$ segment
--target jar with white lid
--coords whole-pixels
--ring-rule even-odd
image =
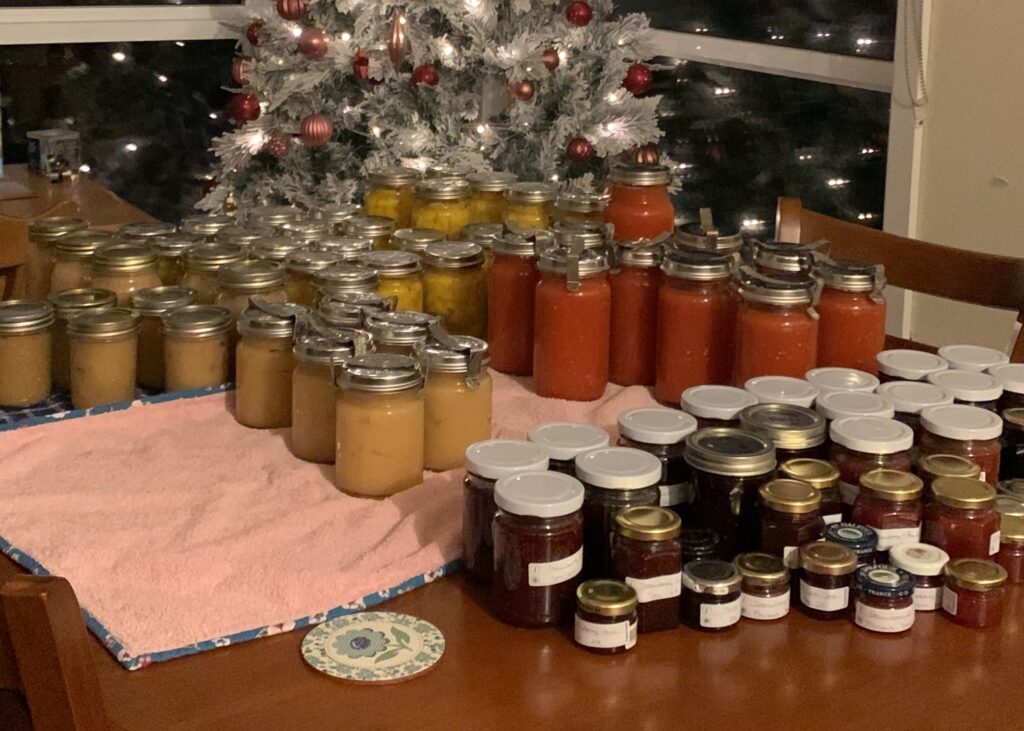
[[[921,412],[920,417],[923,430],[918,445],[920,455],[939,454],[950,454],[971,460],[981,468],[980,479],[995,487],[998,481],[1001,451],[1002,419],[990,411],[973,406],[955,404],[929,407]]]
[[[55,265],[55,243],[59,238],[88,228],[88,222],[81,218],[61,216],[36,219],[28,224],[28,234],[29,244],[25,258],[25,298],[36,300],[43,300],[51,290],[52,273]]]
[[[53,328],[56,318],[53,306],[46,301],[22,300],[9,300],[0,303],[0,406],[12,408],[27,407],[45,400],[51,395],[53,386],[52,373]]]
[[[698,429],[716,426],[738,426],[741,410],[757,403],[756,397],[743,389],[730,386],[714,385],[699,385],[684,390],[681,397],[681,409],[697,418]]]
[[[416,345],[426,342],[432,326],[438,325],[438,318],[423,313],[397,310],[368,313],[365,318],[365,327],[373,338],[377,352],[401,355],[413,355]]]
[[[280,236],[275,236],[261,239],[253,245],[249,251],[249,256],[254,259],[282,263],[287,255],[293,251],[302,248],[301,244],[297,241]]]
[[[469,200],[469,224],[483,223],[492,224],[501,224],[506,208],[505,193],[512,184],[516,183],[518,179],[516,175],[508,172],[494,172],[489,171],[472,173],[466,177],[472,191]]]
[[[205,242],[204,237],[191,236],[180,232],[149,239],[145,242],[157,252],[157,272],[161,282],[165,286],[179,285],[184,276],[184,268],[183,259],[186,252],[191,248]]]
[[[274,305],[281,311],[269,312],[252,305],[238,317],[237,327],[240,337],[236,350],[235,418],[241,425],[253,428],[284,428],[291,425],[292,407],[292,379],[295,362],[292,350],[292,341],[296,326],[296,314],[309,311],[295,304]]]
[[[396,309],[413,312],[422,312],[424,303],[424,281],[422,265],[419,257],[411,252],[387,251],[374,251],[363,255],[357,262],[376,271],[379,278],[378,294],[385,297],[392,296],[397,298]]]
[[[314,250],[335,253],[342,263],[354,263],[364,254],[374,250],[374,243],[373,239],[363,237],[340,235],[331,235],[321,239],[312,247]]]
[[[848,519],[859,491],[860,478],[864,473],[881,468],[909,472],[912,466],[911,450],[915,435],[910,427],[894,419],[874,416],[855,416],[837,419],[830,424],[830,438],[832,442],[829,459],[840,472],[840,492],[843,502],[844,519]]]
[[[233,313],[226,307],[215,305],[188,305],[172,310],[163,316],[165,390],[169,392],[194,390],[218,386],[228,381],[229,342],[229,333],[234,324]]]
[[[91,260],[96,250],[101,246],[112,242],[109,232],[84,230],[63,236],[57,239],[54,246],[55,252],[55,262],[52,272],[49,293],[89,287],[91,282]]]
[[[361,206],[357,204],[347,203],[340,203],[334,205],[315,208],[310,210],[310,216],[316,220],[324,221],[330,226],[334,234],[339,235],[344,235],[345,222],[354,217],[359,215],[362,210]]]
[[[1002,384],[992,375],[980,372],[961,370],[949,370],[932,374],[927,377],[928,382],[942,389],[952,395],[955,403],[960,404],[974,406],[998,413],[999,409],[999,402],[1003,393]]]
[[[258,225],[237,224],[223,229],[216,235],[216,242],[238,246],[248,251],[257,242],[263,239],[274,235],[274,228]]]
[[[903,380],[918,381],[925,380],[929,374],[949,369],[949,365],[945,359],[937,355],[923,351],[904,349],[883,350],[876,356],[879,378],[882,382],[893,380]]]
[[[383,250],[388,248],[391,236],[396,228],[395,220],[388,217],[368,215],[357,215],[346,220],[343,225],[343,233],[350,236],[373,239],[375,250]]]
[[[137,374],[138,384],[141,388],[157,391],[163,390],[165,382],[165,359],[164,336],[161,321],[163,315],[178,308],[196,303],[196,293],[187,287],[171,285],[148,288],[136,291],[132,298],[132,306],[140,314],[140,320],[137,351],[138,355]]]
[[[739,425],[744,429],[767,436],[775,447],[777,459],[780,463],[791,459],[806,458],[823,458],[827,449],[826,445],[827,427],[825,420],[819,413],[808,408],[789,404],[759,403],[745,408],[740,414]]]
[[[131,401],[135,396],[139,315],[128,308],[108,308],[83,312],[68,322],[67,331],[70,341],[71,389],[72,403],[77,410],[96,406]]]
[[[794,405],[810,409],[821,392],[818,387],[810,383],[804,379],[785,376],[761,376],[748,379],[744,385],[744,389],[753,395],[758,403],[777,403]]]
[[[180,225],[180,230],[186,234],[203,237],[209,242],[213,242],[220,231],[235,224],[236,220],[233,216],[225,215],[199,215],[183,218]]]
[[[698,428],[696,419],[689,414],[671,408],[653,407],[635,409],[620,413],[617,420],[620,437],[617,445],[635,448],[650,453],[662,463],[662,474],[659,486],[659,506],[670,508],[682,517],[691,507],[694,495],[691,470],[685,459],[685,439]]]
[[[359,264],[349,263],[336,263],[324,269],[317,271],[315,275],[315,282],[319,289],[318,303],[323,298],[335,298],[343,294],[362,293],[377,296],[380,280],[375,270]]]
[[[428,245],[445,241],[445,234],[435,229],[423,228],[404,228],[395,231],[391,236],[390,249],[409,252],[422,256]]]
[[[880,385],[877,390],[878,394],[888,399],[893,405],[895,411],[894,418],[908,425],[914,430],[915,440],[919,437],[921,428],[919,415],[921,411],[929,406],[953,403],[953,396],[944,390],[930,383],[917,381],[889,381]]]
[[[428,228],[440,231],[448,238],[455,238],[464,226],[470,223],[469,200],[471,191],[468,181],[456,178],[437,178],[419,181],[415,187],[416,201],[413,208],[410,225],[417,228]]]
[[[983,372],[992,367],[1010,362],[1009,356],[1004,352],[991,348],[981,346],[960,344],[952,344],[938,348],[938,355],[947,361],[950,369]]]
[[[464,564],[471,578],[481,584],[490,585],[494,567],[492,526],[497,510],[494,500],[494,487],[497,480],[503,477],[523,473],[543,471],[548,468],[548,452],[543,446],[523,440],[493,439],[472,444],[464,451],[465,465],[462,541]]]
[[[913,603],[914,611],[937,611],[941,606],[944,582],[943,570],[950,557],[940,548],[922,543],[905,543],[891,547],[889,551],[889,563],[911,574],[915,580]]]
[[[209,243],[189,248],[183,259],[185,273],[181,284],[196,291],[198,304],[212,304],[215,300],[218,290],[218,271],[222,266],[242,261],[246,258],[245,251],[239,246],[215,243]]]
[[[884,396],[878,394],[855,391],[839,391],[820,395],[816,401],[815,409],[830,422],[841,418],[852,417],[871,417],[894,418],[895,414],[895,409],[891,401]]]
[[[1024,407],[1024,364],[1018,363],[1009,363],[990,368],[988,373],[996,379],[1004,390],[998,402],[998,408],[1000,412],[1013,408]]]
[[[809,370],[805,375],[805,379],[819,389],[820,394],[824,394],[837,391],[874,392],[880,382],[878,378],[871,374],[858,369],[841,367],[820,367]]]
[[[510,186],[505,193],[506,207],[502,221],[509,230],[516,232],[534,229],[545,229],[550,227],[551,223],[552,208],[557,196],[557,188],[550,184],[538,182],[520,182]]]
[[[320,297],[318,274],[341,261],[339,256],[330,252],[300,249],[291,252],[284,258],[284,265],[286,273],[285,289],[288,301],[311,308],[316,306]]]
[[[421,176],[419,170],[401,166],[385,166],[367,172],[366,192],[364,198],[364,210],[367,215],[393,219],[398,227],[405,227],[409,225],[412,213],[414,197],[414,187]]]
[[[296,241],[304,248],[316,248],[318,243],[324,238],[332,233],[332,229],[326,222],[314,220],[305,219],[294,221],[283,224],[277,229],[280,234]]]
[[[66,324],[73,317],[86,310],[112,307],[116,306],[116,294],[108,290],[84,288],[54,293],[48,297],[48,301],[54,308],[56,319],[54,326],[52,340],[52,374],[54,389],[67,391],[70,387],[70,345],[66,330]]]
[[[574,422],[550,422],[535,427],[528,434],[529,441],[538,445],[548,452],[550,470],[575,476],[575,458],[581,454],[596,449],[600,449],[609,446],[610,437],[607,431],[591,424]]]
[[[177,227],[172,222],[139,222],[123,224],[118,228],[117,235],[122,241],[148,242],[154,238],[171,235],[177,231]]]
[[[126,307],[130,305],[132,294],[139,289],[160,286],[162,283],[157,272],[157,256],[155,250],[147,244],[125,243],[112,243],[101,246],[94,252],[91,263],[91,287],[113,291],[117,296],[119,306]]]
[[[363,327],[366,317],[371,314],[387,311],[393,306],[393,301],[382,298],[378,295],[361,292],[348,292],[322,298],[319,306],[315,312],[317,318],[320,322],[328,327],[336,329],[358,329]]]

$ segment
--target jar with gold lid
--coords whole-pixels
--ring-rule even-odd
[[[931,499],[931,485],[937,479],[945,477],[960,477],[974,479],[979,479],[981,474],[981,468],[974,462],[964,457],[948,454],[931,454],[920,456],[915,467],[915,472],[922,480],[924,484],[924,499],[927,504]]]
[[[608,203],[608,196],[604,194],[581,191],[561,191],[555,201],[553,212],[553,219],[555,223],[566,224],[586,221],[600,223],[604,223],[604,213]]]
[[[119,306],[125,307],[130,304],[132,294],[139,289],[160,286],[162,283],[157,271],[157,256],[155,250],[147,244],[127,243],[110,243],[99,247],[93,255],[91,266],[91,287],[113,291],[117,296]]]
[[[332,235],[323,238],[313,246],[315,250],[335,253],[343,263],[355,263],[361,255],[374,250],[374,243],[373,239],[363,237],[342,235]]]
[[[375,270],[358,264],[342,263],[335,263],[328,267],[317,271],[315,275],[315,282],[319,291],[318,302],[321,297],[333,297],[347,293],[358,292],[376,295],[379,287],[380,280]]]
[[[995,489],[981,480],[961,477],[945,477],[934,480],[931,486],[932,501],[925,511],[921,540],[944,550],[952,558],[980,558],[987,559],[996,555],[1000,548],[1000,516],[995,507],[997,494]]]
[[[613,574],[635,590],[638,600],[639,633],[647,633],[676,628],[679,623],[679,606],[682,587],[682,567],[680,542],[681,520],[675,512],[666,508],[654,506],[632,506],[619,511],[614,518],[614,531],[611,537],[611,558]]]
[[[201,236],[208,242],[215,242],[218,232],[235,224],[236,220],[233,216],[223,215],[198,215],[184,218],[181,222],[180,229],[183,233],[195,236]]]
[[[205,242],[204,238],[181,233],[177,233],[148,239],[146,243],[150,244],[155,250],[157,254],[157,272],[162,284],[168,286],[180,284],[184,275],[183,256],[190,248]]]
[[[336,383],[340,390],[336,411],[336,436],[335,485],[341,491],[358,496],[381,497],[392,495],[422,482],[424,462],[424,415],[423,378],[419,364],[413,357],[376,353],[351,357],[338,372]]]
[[[357,329],[363,327],[365,318],[371,314],[379,312],[390,311],[394,304],[393,300],[383,298],[374,293],[356,292],[348,292],[323,297],[316,312],[317,319],[328,327],[336,329]]]
[[[0,301],[0,406],[20,408],[30,406],[45,400],[52,394],[52,364],[53,330],[55,315],[53,306],[45,301],[23,300]]]
[[[226,307],[217,305],[188,305],[169,312],[162,317],[163,332],[165,337],[165,387],[168,392],[192,390],[215,387],[228,381],[229,343],[228,334],[234,323],[233,313]]]
[[[798,567],[798,551],[801,545],[819,540],[825,525],[821,515],[821,496],[815,488],[804,482],[783,478],[772,480],[759,488],[761,508],[760,525],[760,551],[781,557],[788,568],[793,569]]]
[[[149,243],[152,239],[172,235],[177,231],[177,227],[172,223],[155,221],[157,222],[142,222],[123,224],[117,231],[118,238],[123,241],[141,243]]]
[[[216,242],[238,246],[247,251],[258,241],[274,235],[274,229],[266,226],[251,224],[241,224],[237,223],[219,231],[216,237]]]
[[[399,251],[374,251],[364,255],[359,259],[359,263],[376,271],[380,280],[378,292],[383,297],[395,296],[397,301],[396,308],[400,310],[422,312],[424,307],[424,291],[423,270],[419,257],[411,252]]]
[[[414,196],[414,187],[421,177],[419,171],[412,168],[397,166],[390,166],[368,171],[364,208],[366,215],[385,217],[394,220],[397,227],[402,228],[410,226]]]
[[[76,409],[85,409],[97,406],[132,401],[135,396],[137,361],[137,342],[140,316],[128,308],[115,307],[82,312],[67,323],[67,331],[70,341],[70,382],[72,402]]]
[[[285,288],[289,301],[311,308],[315,307],[319,298],[319,286],[317,275],[322,271],[341,261],[339,256],[331,252],[301,249],[290,252],[285,258],[286,281]]]
[[[412,356],[416,345],[425,342],[430,332],[431,327],[439,322],[437,318],[424,313],[398,310],[368,313],[365,318],[365,327],[371,334],[378,352]]]
[[[787,615],[790,608],[790,571],[780,557],[766,553],[748,552],[736,556],[733,563],[741,577],[741,615],[745,618],[764,621],[779,619]]]
[[[448,238],[454,238],[470,220],[469,208],[470,186],[466,180],[451,178],[421,180],[415,187],[416,204],[412,217],[412,226],[418,228],[428,228],[440,231]]]
[[[842,522],[842,502],[839,490],[840,475],[838,469],[828,461],[814,458],[791,458],[779,464],[779,473],[781,477],[806,483],[815,489],[821,497],[821,514],[825,525]]]
[[[281,235],[299,242],[302,247],[315,247],[318,242],[332,233],[331,228],[326,222],[307,219],[287,222],[278,227],[278,231]]]
[[[260,239],[254,243],[249,253],[251,258],[264,261],[270,261],[281,264],[289,253],[302,247],[300,243],[294,240],[279,236]]]
[[[335,205],[316,208],[310,210],[310,215],[313,219],[323,221],[329,224],[334,235],[341,235],[345,233],[345,229],[344,225],[346,221],[361,214],[362,207],[356,204],[346,203],[335,204]]]
[[[229,244],[208,243],[189,248],[184,257],[185,274],[181,283],[196,291],[198,304],[213,304],[218,291],[217,272],[222,266],[242,261],[246,258],[245,252],[241,247]]]
[[[1008,581],[1015,584],[1024,582],[1024,516],[1001,514],[1000,549],[994,560],[1002,566],[1008,573]]]
[[[147,288],[136,291],[132,299],[132,306],[140,316],[137,352],[138,353],[137,372],[138,385],[146,389],[158,391],[165,387],[164,336],[161,323],[162,316],[179,308],[194,304],[196,300],[196,293],[191,289],[178,285]]]
[[[54,389],[67,391],[70,387],[70,346],[65,324],[73,317],[86,310],[112,307],[116,305],[116,294],[108,290],[82,288],[51,294],[48,300],[54,309],[56,317],[52,340],[52,373]]]
[[[577,605],[574,623],[574,639],[577,644],[592,652],[609,655],[621,653],[635,647],[640,619],[638,597],[634,588],[624,582],[608,579],[593,579],[582,583],[576,590]]]
[[[395,231],[392,235],[390,245],[391,249],[415,253],[421,256],[428,245],[445,241],[444,233],[435,229],[421,228],[403,228]]]
[[[55,241],[55,262],[51,277],[50,293],[71,289],[88,288],[91,282],[91,260],[96,250],[101,246],[112,242],[111,233],[85,230],[61,237]]]
[[[245,218],[248,224],[264,226],[275,229],[288,222],[300,220],[305,217],[303,211],[296,206],[288,205],[266,205],[247,210]]]
[[[470,173],[466,178],[472,192],[469,199],[469,224],[485,223],[490,224],[502,224],[506,205],[504,194],[512,184],[516,183],[518,179],[516,175],[506,172],[487,172]]]
[[[381,216],[359,215],[348,219],[343,223],[344,228],[343,232],[345,235],[372,239],[376,250],[385,250],[389,248],[390,239],[396,228],[394,219]]]
[[[446,242],[428,245],[424,253],[424,309],[427,313],[441,318],[447,330],[453,334],[483,338],[487,331],[487,283],[483,265],[484,261],[483,252],[478,245],[466,242]]]
[[[291,426],[292,406],[292,376],[295,363],[292,349],[297,317],[309,316],[308,309],[290,302],[266,307],[250,306],[239,315],[237,327],[241,336],[236,351],[235,419],[244,426],[255,428],[282,428]]]
[[[812,542],[802,546],[799,551],[800,576],[799,585],[800,604],[805,614],[815,619],[826,620],[838,619],[848,614],[850,605],[853,574],[858,565],[857,555],[847,547],[829,542]]]
[[[919,478],[908,472],[890,469],[876,469],[861,474],[859,482],[860,488],[853,507],[852,522],[870,527],[878,534],[878,550],[884,555],[893,546],[902,543],[920,543],[923,513],[921,498],[923,483]]]
[[[546,229],[550,227],[552,207],[557,195],[557,187],[548,184],[537,182],[522,182],[511,185],[505,193],[506,207],[502,223],[513,232],[536,229]]]
[[[29,246],[25,257],[25,296],[30,299],[43,300],[51,290],[52,273],[55,263],[54,244],[60,237],[87,229],[89,224],[85,219],[61,216],[36,219],[28,225]]]
[[[1006,570],[999,564],[988,560],[968,558],[950,560],[944,568],[945,586],[942,599],[942,608],[953,622],[969,628],[985,628],[998,626],[1001,622],[1004,610],[1005,596],[1005,587],[1008,577]]]

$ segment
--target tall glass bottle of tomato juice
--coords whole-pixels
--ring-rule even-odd
[[[656,165],[622,164],[613,167],[609,175],[610,197],[605,213],[605,221],[614,227],[613,237],[617,241],[642,239],[661,240],[674,231],[675,213],[667,191],[671,179],[670,171],[666,166]]]

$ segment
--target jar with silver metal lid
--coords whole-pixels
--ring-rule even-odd
[[[473,171],[472,169],[463,165],[452,163],[441,163],[430,165],[424,172],[425,179],[460,179],[465,180]]]
[[[89,224],[85,219],[62,216],[37,219],[28,224],[29,245],[25,260],[25,296],[30,299],[44,299],[51,290],[51,282],[55,259],[54,244],[60,237],[87,229]]]
[[[398,311],[385,311],[381,312],[366,313],[365,326],[372,336],[378,352],[402,355],[412,355],[416,345],[425,342],[432,327],[438,324],[438,318],[420,312]]]
[[[343,225],[343,234],[351,236],[373,239],[375,250],[388,250],[391,236],[396,228],[395,221],[390,218],[380,216],[359,215],[346,219]]]
[[[505,193],[506,207],[502,223],[514,233],[532,229],[546,229],[551,225],[553,205],[556,199],[558,191],[554,185],[540,182],[520,182],[510,186]]]
[[[740,413],[740,425],[743,429],[766,436],[774,445],[776,450],[776,458],[780,463],[793,459],[804,458],[823,459],[827,458],[827,425],[823,416],[815,410],[795,405],[778,403],[763,403],[745,407]]]
[[[46,301],[23,300],[0,301],[0,406],[11,408],[24,408],[44,401],[51,395],[53,386],[52,371],[53,328],[56,319],[53,306]]]
[[[132,401],[135,396],[137,365],[137,342],[140,316],[131,309],[117,307],[84,311],[67,322],[67,331],[70,341],[70,383],[72,403],[76,409],[85,409],[97,406]]]
[[[53,306],[56,317],[52,339],[52,372],[54,389],[67,391],[70,387],[70,345],[66,330],[67,321],[84,310],[114,307],[117,301],[116,294],[108,290],[82,288],[50,294],[47,301]]]
[[[698,221],[681,225],[676,229],[673,242],[674,246],[681,251],[692,250],[709,251],[717,254],[732,255],[739,255],[744,242],[743,236],[738,228],[727,225],[706,227]]]
[[[504,194],[518,179],[516,175],[508,172],[494,172],[489,171],[473,173],[467,176],[467,180],[472,190],[469,201],[470,224],[502,224],[506,206]]]
[[[440,178],[420,181],[415,188],[416,199],[411,216],[411,225],[416,228],[426,228],[441,231],[446,237],[453,238],[470,222],[469,206],[470,186],[465,180],[456,178]]]
[[[172,235],[177,232],[177,227],[173,223],[156,221],[158,222],[143,222],[123,224],[117,231],[117,237],[123,241],[140,242],[147,242],[154,238]]]
[[[132,299],[132,306],[140,316],[138,343],[137,381],[139,386],[145,389],[159,391],[164,389],[164,336],[160,319],[165,313],[196,303],[196,292],[186,287],[173,285],[153,287],[136,291]]]
[[[182,260],[188,249],[205,242],[205,238],[182,233],[175,233],[164,236],[154,237],[145,242],[153,247],[157,254],[157,272],[162,284],[166,286],[179,285],[184,275],[184,265]]]
[[[488,271],[493,260],[493,243],[504,234],[505,230],[503,224],[478,223],[466,225],[459,234],[461,240],[477,244],[483,249],[485,260],[484,265],[485,271]]]
[[[402,251],[410,252],[422,255],[428,245],[445,241],[445,233],[434,229],[418,228],[404,228],[395,231],[392,235],[390,245],[392,249]]]
[[[378,292],[383,297],[395,297],[397,302],[396,309],[419,312],[423,311],[424,297],[424,286],[422,265],[419,256],[410,252],[400,251],[374,251],[364,255],[359,259],[359,263],[376,271],[380,281]]]
[[[164,345],[165,389],[169,392],[194,390],[219,386],[229,380],[229,332],[233,329],[234,319],[233,313],[226,307],[217,305],[188,305],[171,311],[162,316],[162,324],[165,341]]]
[[[823,284],[817,308],[819,320],[818,366],[838,366],[858,369],[873,374],[877,373],[877,356],[885,347],[886,303],[883,292],[885,285],[883,266],[864,262],[819,260],[815,269]]]
[[[339,371],[336,382],[340,390],[336,412],[336,436],[335,485],[339,490],[358,496],[385,497],[414,486],[423,481],[425,418],[422,371],[417,360],[408,356],[377,353],[351,357]]]
[[[351,218],[361,214],[362,207],[356,204],[343,203],[330,206],[315,208],[310,210],[310,215],[313,219],[327,222],[331,227],[334,234],[341,235],[345,233],[344,228],[344,223]]]
[[[608,278],[612,296],[611,319],[611,342],[609,378],[612,383],[625,386],[638,385],[650,386],[655,384],[657,324],[659,292],[662,277],[660,267],[663,256],[663,248],[643,241],[633,242],[621,241],[615,247],[615,266]]]
[[[314,246],[323,238],[331,234],[331,227],[326,222],[306,219],[287,222],[278,227],[278,231],[287,238],[294,239],[304,246]]]
[[[375,270],[359,264],[349,263],[335,263],[326,268],[316,271],[314,275],[314,282],[318,289],[318,301],[324,297],[332,297],[345,293],[359,292],[370,294],[376,294],[379,286],[379,278]]]
[[[223,215],[188,216],[181,221],[180,230],[184,233],[191,235],[202,236],[209,242],[214,241],[219,231],[234,225],[236,220],[233,216]]]
[[[483,265],[484,261],[483,250],[476,244],[465,242],[445,242],[428,245],[424,253],[424,311],[441,319],[450,334],[484,338],[487,330],[487,284]]]
[[[84,230],[63,236],[56,240],[54,247],[55,263],[51,274],[50,293],[71,289],[87,288],[91,282],[91,258],[99,247],[112,242],[112,236],[109,232]]]
[[[488,330],[487,339],[491,348],[492,366],[495,370],[511,375],[528,376],[532,374],[534,337],[535,291],[540,274],[536,266],[535,238],[508,232],[495,238],[492,245],[492,261],[487,273],[488,303]]]
[[[637,164],[615,164],[611,169],[608,180],[611,186],[609,202],[605,212],[605,221],[613,226],[615,240],[633,240],[638,239],[661,240],[672,234],[675,224],[675,212],[669,197],[668,188],[671,181],[671,172],[666,166]]]
[[[312,248],[316,250],[330,252],[336,254],[342,262],[353,263],[363,254],[372,251],[374,247],[373,239],[363,237],[340,235],[332,235],[323,238],[315,244]]]
[[[742,575],[733,563],[714,559],[698,559],[687,563],[683,566],[681,604],[681,621],[683,625],[696,630],[715,632],[725,630],[738,624],[742,613]]]
[[[274,235],[274,230],[267,226],[252,224],[237,224],[220,230],[216,237],[216,242],[239,246],[248,251],[255,243],[263,239]]]
[[[183,259],[185,273],[181,284],[191,288],[197,292],[197,304],[213,304],[218,291],[217,273],[222,266],[242,261],[247,257],[241,246],[217,243],[206,243],[189,249]]]
[[[807,244],[773,241],[767,242],[756,240],[750,240],[750,255],[753,266],[759,274],[770,277],[783,278],[793,277],[804,278],[811,276],[815,271],[823,248],[827,248],[827,241],[816,244]]]
[[[391,311],[394,305],[394,299],[385,299],[374,293],[360,292],[343,292],[331,295],[325,295],[321,300],[316,313],[318,321],[331,328],[356,329],[363,327],[365,318],[369,314],[378,312]]]
[[[236,319],[249,305],[251,297],[258,295],[268,301],[282,303],[288,301],[285,289],[285,272],[283,267],[275,262],[260,260],[244,260],[222,266],[217,272],[218,291],[214,299],[215,304],[227,307]]]
[[[92,287],[114,291],[117,296],[119,306],[129,306],[132,294],[137,290],[162,285],[157,269],[157,253],[149,244],[129,243],[109,243],[98,248],[93,254],[90,273]]]
[[[366,191],[364,199],[364,210],[367,215],[385,217],[394,220],[397,227],[402,228],[410,226],[414,197],[414,187],[421,177],[420,173],[416,169],[400,166],[389,166],[372,170],[367,173]]]
[[[318,273],[340,262],[340,257],[332,252],[300,249],[291,252],[285,257],[284,264],[286,272],[286,282],[285,287],[289,301],[312,308],[316,306],[319,299],[319,290]]]
[[[269,261],[277,263],[283,263],[284,259],[290,252],[302,248],[301,244],[294,240],[279,236],[275,236],[258,240],[250,249],[250,254],[251,258],[264,261]]]
[[[604,223],[604,214],[610,197],[606,194],[582,191],[562,191],[557,196],[553,210],[553,218],[555,223],[572,223],[587,222]]]
[[[298,317],[308,316],[310,310],[298,305],[287,303],[262,308],[253,304],[239,315],[237,327],[241,337],[236,350],[235,418],[242,425],[255,428],[283,428],[291,425],[292,372],[295,364],[292,347]]]
[[[247,222],[251,225],[257,225],[269,227],[274,229],[288,222],[300,220],[305,217],[303,211],[296,206],[286,205],[271,205],[253,208],[246,211]]]

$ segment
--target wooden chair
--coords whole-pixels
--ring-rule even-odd
[[[1020,259],[965,250],[902,237],[833,218],[804,209],[798,198],[782,197],[778,201],[776,221],[776,240],[798,243],[808,243],[824,239],[831,242],[830,253],[833,258],[862,260],[884,265],[887,279],[890,284],[913,291],[979,305],[1016,311],[1018,322],[1024,323],[1024,259]],[[1012,362],[1024,362],[1024,328],[1015,341],[1011,356]]]

